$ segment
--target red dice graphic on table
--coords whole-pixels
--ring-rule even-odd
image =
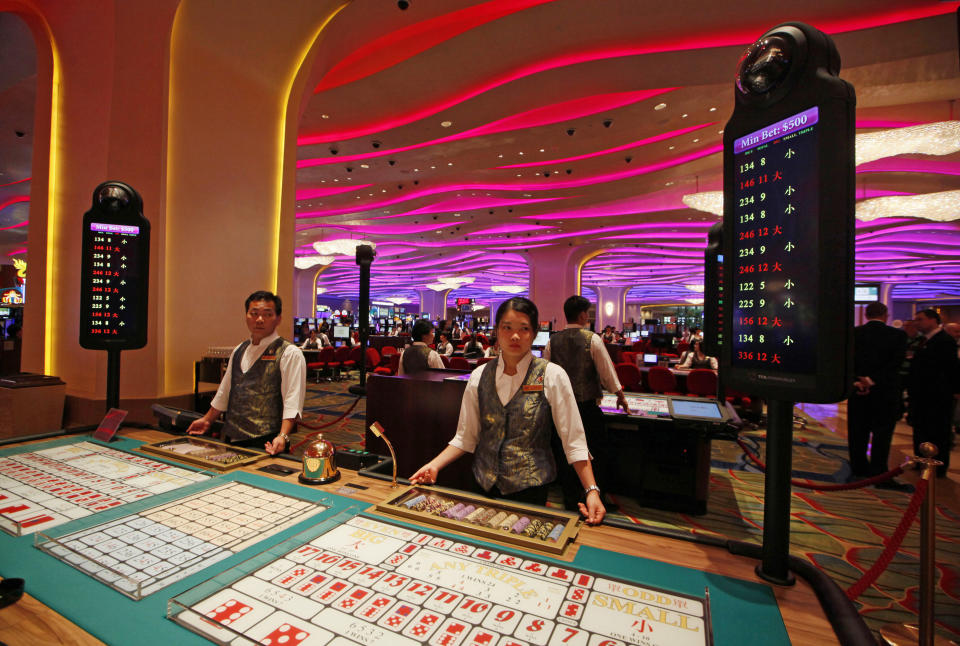
[[[216,622],[227,625],[240,618],[250,612],[252,608],[245,604],[234,599],[230,599],[206,615],[206,616]]]
[[[285,623],[275,629],[258,643],[266,646],[296,646],[309,637],[309,633],[290,624]]]

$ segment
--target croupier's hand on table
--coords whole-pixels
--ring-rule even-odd
[[[578,503],[580,514],[584,516],[588,525],[595,525],[600,524],[605,516],[606,511],[601,498],[599,490],[590,490],[586,495],[586,503]]]
[[[210,422],[203,417],[192,422],[186,432],[192,435],[201,435],[207,433],[210,427]]]
[[[436,483],[439,470],[430,463],[422,467],[408,479],[415,484],[432,484]]]
[[[288,436],[281,434],[272,440],[265,443],[265,451],[272,456],[283,452],[286,447]]]

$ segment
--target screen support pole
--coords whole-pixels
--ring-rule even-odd
[[[112,408],[119,408],[120,357],[121,350],[116,348],[107,348],[107,359],[106,410],[108,411]]]
[[[794,401],[770,400],[768,404],[767,454],[765,478],[762,560],[755,570],[759,577],[774,584],[787,586],[795,584],[795,576],[788,570],[792,456],[793,414]]]
[[[371,267],[375,255],[373,248],[368,245],[359,245],[356,250],[356,262],[359,267],[359,342],[362,349],[359,365],[359,384],[350,387],[348,392],[361,396],[366,394],[365,380],[366,372],[367,349],[369,330],[370,287]]]

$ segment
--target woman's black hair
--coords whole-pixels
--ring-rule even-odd
[[[425,319],[418,319],[414,325],[411,335],[414,342],[423,342],[423,337],[432,332],[433,326],[431,322]]]
[[[537,307],[532,301],[524,297],[513,297],[504,302],[498,307],[495,318],[495,326],[497,329],[502,318],[510,309],[529,316],[531,328],[535,331],[539,329],[539,316]]]

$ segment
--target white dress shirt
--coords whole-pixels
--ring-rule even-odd
[[[431,349],[428,356],[427,363],[429,368],[444,369],[444,365],[439,355],[436,351]],[[401,352],[401,354],[399,362],[398,375],[402,375],[405,374],[403,366],[403,357]],[[421,346],[428,347],[425,343],[417,341],[412,344],[414,346]]]
[[[442,346],[438,346],[437,349],[438,354],[442,354],[449,357],[453,355],[454,349],[452,344],[448,342],[447,344]]]
[[[552,417],[569,463],[591,459],[581,419],[569,378],[565,371],[556,364],[548,363],[544,376],[544,393],[551,407]],[[478,388],[484,366],[473,369],[463,396],[456,436],[448,443],[468,453],[473,453],[479,440],[480,422]],[[516,375],[504,375],[504,363],[501,358],[497,363],[495,380],[498,397],[505,407],[520,388],[533,358],[533,354],[528,354],[518,363]]]
[[[622,388],[612,362],[601,337],[594,332],[591,341],[590,354],[602,385],[608,392],[618,393]],[[549,361],[552,352],[549,339],[543,351],[542,357]],[[576,324],[567,324],[566,328],[583,329],[583,326]]]
[[[696,356],[694,352],[691,351],[686,354],[685,360],[681,362],[682,363],[676,367],[679,369],[692,369],[692,363]],[[718,362],[716,358],[711,356],[705,355],[705,358],[709,360],[710,369],[714,370],[718,370]]]
[[[291,344],[280,357],[281,389],[283,404],[282,419],[296,419],[301,416],[304,404],[306,385],[306,365],[303,353],[297,346]],[[241,344],[239,344],[230,355],[225,374],[211,403],[212,408],[222,411],[227,411],[231,386],[232,363],[234,354]],[[241,372],[246,373],[261,356],[269,345],[278,338],[278,334],[274,332],[255,345],[251,341],[241,358]]]

